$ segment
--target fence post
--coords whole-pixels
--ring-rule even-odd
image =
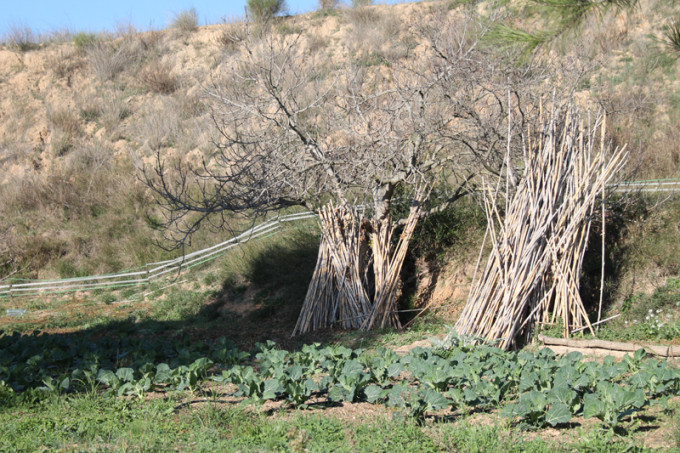
[[[146,274],[146,281],[147,285],[150,285],[149,269],[149,265],[147,264],[145,264]]]
[[[13,303],[13,299],[12,290],[13,284],[10,283],[9,288],[9,294],[10,302]]]

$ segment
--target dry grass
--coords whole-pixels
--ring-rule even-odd
[[[70,77],[77,68],[81,67],[82,63],[81,59],[77,57],[73,51],[62,49],[60,49],[55,52],[47,56],[46,63],[46,68],[49,68],[53,72],[56,77],[61,79]]]
[[[140,143],[144,144],[149,149],[154,152],[163,148],[174,147],[177,143],[183,132],[178,106],[175,100],[171,99],[163,99],[158,106],[148,107],[144,110],[141,120],[135,126],[135,135]]]
[[[153,60],[144,66],[139,73],[138,78],[148,89],[155,93],[162,94],[171,94],[180,86],[177,78],[171,71],[170,65],[159,60]]]
[[[117,75],[126,70],[134,71],[138,61],[138,52],[132,45],[131,40],[124,39],[117,42],[96,42],[91,46],[86,49],[86,54],[93,70],[97,77],[102,81],[106,81],[115,79]]]
[[[104,91],[101,96],[101,121],[106,130],[111,134],[115,132],[122,121],[131,116],[133,112],[125,98],[124,94],[116,90],[111,91]]]

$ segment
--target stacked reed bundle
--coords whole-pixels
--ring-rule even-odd
[[[396,311],[396,302],[399,289],[400,273],[409,243],[421,212],[421,202],[425,190],[418,190],[396,247],[392,247],[392,239],[396,226],[389,217],[382,219],[365,219],[358,208],[344,205],[336,206],[332,203],[325,206],[318,212],[322,236],[316,267],[300,314],[293,335],[336,325],[349,329],[370,329],[376,327],[401,327]]]
[[[528,338],[537,322],[554,323],[561,320],[565,337],[576,328],[592,328],[579,293],[579,279],[595,202],[607,183],[622,167],[626,157],[625,148],[612,149],[605,145],[605,118],[599,114],[593,123],[585,124],[573,104],[553,110],[548,119],[541,117],[539,133],[534,140],[529,139],[524,158],[524,175],[513,194],[507,194],[504,218],[500,213],[490,188],[485,195],[485,204],[492,242],[492,251],[481,277],[473,285],[465,307],[455,327],[457,333],[491,340],[500,340],[500,347],[508,349],[519,335]]]

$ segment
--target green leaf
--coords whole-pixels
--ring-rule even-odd
[[[448,407],[449,403],[448,399],[443,395],[440,392],[428,389],[423,391],[423,396],[424,400],[428,407],[428,410],[439,410]]]
[[[536,411],[536,412],[544,410],[547,404],[547,399],[545,395],[541,392],[533,390],[525,394],[519,399],[522,401],[526,401],[530,406],[532,412]]]
[[[631,406],[636,408],[640,408],[644,405],[646,400],[644,392],[640,389],[635,389],[637,390],[624,391],[622,400],[620,405],[624,408]]]
[[[366,387],[364,390],[367,402],[372,404],[382,398],[383,393],[383,389],[379,386],[374,384]]]
[[[264,388],[262,394],[262,399],[275,399],[279,393],[283,390],[281,385],[279,381],[274,379],[269,379],[264,382]]]
[[[393,378],[398,377],[404,370],[404,365],[398,362],[396,362],[391,364],[387,367],[387,374],[389,378]]]
[[[328,399],[331,401],[336,402],[340,402],[345,400],[346,398],[346,393],[343,387],[337,384],[332,386],[328,392]]]
[[[69,377],[65,377],[60,383],[59,386],[61,390],[68,390],[68,389],[70,385],[70,381]]]
[[[134,370],[130,368],[119,368],[116,372],[116,376],[125,382],[130,382],[134,380]]]
[[[168,364],[164,363],[160,363],[156,366],[155,381],[157,383],[165,383],[169,381],[171,376],[171,370]]]
[[[604,415],[606,408],[604,403],[600,399],[597,395],[590,393],[585,395],[584,396],[584,405],[583,414],[584,418],[588,418],[597,417],[602,419]]]
[[[566,423],[572,418],[572,414],[566,404],[560,403],[556,403],[545,413],[545,422],[553,426],[562,423]]]
[[[312,395],[310,394],[319,390],[319,386],[313,379],[309,378],[305,381],[305,390],[307,395]]]

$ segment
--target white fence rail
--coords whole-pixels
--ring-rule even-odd
[[[179,272],[215,258],[230,249],[253,239],[260,238],[278,231],[283,223],[292,222],[317,217],[314,212],[304,212],[284,216],[262,223],[222,243],[169,260],[147,264],[138,270],[84,277],[61,279],[14,282],[7,284],[0,284],[0,298],[8,298],[56,293],[60,293],[132,286],[148,283],[172,272]]]
[[[618,184],[614,190],[616,192],[635,192],[650,193],[673,192],[680,192],[680,179],[659,179],[657,180],[650,180],[626,182]]]

